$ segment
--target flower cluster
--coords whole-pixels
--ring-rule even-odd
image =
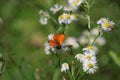
[[[87,48],[83,48],[84,54],[77,54],[75,57],[76,59],[80,61],[83,65],[83,71],[88,73],[92,73],[96,72],[97,66],[97,60],[96,55],[97,51],[96,51],[95,47],[90,45],[90,46],[85,47]]]
[[[44,45],[45,49],[44,50],[46,54],[50,54],[52,52],[56,53],[57,50],[57,54],[59,51],[59,53],[63,53],[68,50],[69,47],[73,48],[71,49],[75,49],[79,48],[79,45],[76,38],[72,37],[70,37],[66,38],[66,40],[61,44],[60,48],[56,48],[56,47],[50,45],[49,42],[46,42]],[[50,40],[54,38],[54,34],[50,34],[49,36],[48,34],[48,40]]]
[[[60,24],[64,23],[65,24],[70,24],[71,22],[76,20],[76,15],[74,14],[62,13],[64,14],[60,15],[58,19],[59,23]]]
[[[100,46],[102,46],[106,44],[106,41],[104,37],[102,37],[103,31],[111,31],[115,23],[107,18],[101,18],[101,19],[97,21],[98,27],[92,28],[91,30],[91,18],[89,13],[90,9],[94,2],[93,0],[89,2],[88,0],[68,0],[68,4],[69,5],[65,6],[58,4],[56,4],[52,7],[50,9],[54,15],[57,14],[55,18],[51,16],[46,12],[41,10],[39,14],[40,14],[40,23],[44,25],[47,24],[48,20],[48,19],[52,19],[58,27],[55,29],[57,29],[57,33],[55,34],[50,34],[48,37],[48,42],[45,43],[45,53],[48,54],[52,53],[56,53],[57,60],[58,58],[58,54],[60,53],[70,53],[71,57],[72,55],[71,61],[71,65],[70,63],[70,67],[68,63],[64,62],[61,67],[61,72],[68,72],[69,75],[72,76],[71,80],[76,80],[79,74],[85,73],[91,74],[95,73],[98,67],[97,65],[98,63],[97,54],[99,49],[97,48]],[[66,30],[68,29],[69,25],[70,24],[74,21],[79,20],[79,8],[81,5],[82,4],[84,5],[81,7],[85,8],[84,12],[82,12],[88,16],[85,16],[85,17],[87,20],[88,30],[83,31],[80,36],[79,38],[71,37],[64,38],[66,37]],[[74,72],[79,68],[73,65],[74,61],[74,56],[82,65],[83,72]],[[75,54],[75,57],[74,55],[74,51],[72,50],[79,50],[77,49],[81,49],[80,54]],[[61,63],[59,60],[59,65],[61,65]],[[77,74],[77,75],[73,75],[75,74],[73,73]],[[62,15],[61,13],[62,11]],[[61,55],[63,54],[59,54]]]
[[[99,28],[94,28],[90,30],[90,36],[91,34],[90,41],[88,39],[89,35],[89,32],[87,30],[83,31],[83,32],[80,36],[78,40],[80,44],[84,46],[88,44],[90,42],[90,44],[92,44],[95,38],[99,33]],[[99,36],[95,42],[97,46],[104,46],[106,42],[105,38],[101,36]]]
[[[76,14],[72,13],[73,14],[69,14],[72,12],[70,11],[75,12],[83,2],[85,0],[68,0],[68,6],[62,6],[64,5],[55,4],[52,8],[51,6],[50,11],[54,12],[52,13],[55,14],[60,11],[62,11],[60,10],[66,11],[58,17],[58,20],[59,24],[65,23],[63,24],[69,24],[73,21],[76,21],[77,19],[77,18]],[[51,17],[48,13],[48,12],[42,10],[41,9],[39,13],[40,15],[40,20],[39,20],[42,25],[46,25],[48,22],[48,18],[52,18]]]

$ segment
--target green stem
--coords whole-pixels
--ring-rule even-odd
[[[72,47],[69,47],[70,51],[70,53],[72,56],[73,57],[73,52]],[[73,60],[74,58],[71,59]]]
[[[87,15],[88,22],[88,26],[89,32],[91,27],[90,22],[90,17],[91,16]]]
[[[81,75],[80,79],[82,79],[84,77],[85,73],[84,71]],[[86,78],[88,77],[86,76],[85,76]],[[86,79],[85,78],[85,80],[86,80]]]
[[[67,30],[68,30],[69,26],[65,24],[64,24],[60,26],[59,25],[58,32],[58,33],[62,33],[66,34]]]
[[[72,80],[75,80],[74,69],[74,65],[72,63],[72,71],[71,69],[72,73]]]
[[[72,75],[70,71],[67,71],[70,78],[70,80],[74,80],[72,78]]]
[[[82,67],[82,65],[81,65],[76,75],[76,79],[78,77]]]
[[[89,42],[88,42],[90,46],[90,36],[91,38],[90,31],[91,26],[90,24],[91,22],[90,21],[90,17],[91,16],[87,15],[88,25],[88,30],[89,34],[88,37],[89,41],[88,39]]]
[[[58,25],[58,23],[54,18],[50,16],[50,19],[52,19],[54,23]]]
[[[57,33],[60,33],[58,34],[62,33],[62,26],[59,26]]]
[[[85,4],[86,3],[87,12],[89,15],[90,11],[90,5],[88,1],[86,0]]]
[[[95,42],[100,35],[101,35],[102,31],[102,30],[99,29],[98,35],[97,35],[92,43],[92,47],[95,43]]]
[[[66,34],[67,31],[69,27],[67,24],[65,27],[65,29],[64,33]]]
[[[72,61],[71,72],[72,80],[75,80],[74,67],[74,58],[73,51],[71,47],[69,47],[70,49],[70,53],[72,57]]]
[[[60,61],[61,63],[60,59],[60,56],[58,56],[58,53],[54,53],[56,54],[57,62],[56,64],[56,68],[60,67]]]
[[[88,30],[89,34],[88,36],[89,42],[89,46],[90,44],[90,36],[91,38],[90,32],[91,26],[90,13],[90,5],[88,1],[86,0],[86,2],[87,14],[88,26]]]
[[[49,17],[57,26],[53,26],[55,27],[56,30],[58,25],[58,23],[53,17],[49,16]]]

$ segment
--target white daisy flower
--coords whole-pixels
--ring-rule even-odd
[[[65,22],[63,23],[67,24],[70,24],[72,21],[71,15],[66,13],[64,14],[63,14],[65,18]]]
[[[83,66],[83,71],[88,73],[91,74],[95,73],[97,68],[98,68],[97,63],[92,61],[88,61],[84,63]]]
[[[98,22],[97,20],[97,24],[100,24],[102,29],[105,31],[111,31],[111,30],[113,27],[115,23],[112,21],[111,21],[107,18],[101,18]]]
[[[73,21],[77,20],[76,17],[76,15],[74,14],[62,13],[64,14],[60,15],[58,19],[59,23],[60,24],[64,23],[65,24],[69,24]]]
[[[63,63],[62,65],[61,72],[67,72],[65,71],[69,70],[69,65],[67,63]]]
[[[83,61],[83,56],[85,55],[81,54],[78,54],[74,57],[82,63]]]
[[[69,12],[70,12],[75,10],[70,6],[65,6],[63,10]]]
[[[49,13],[45,11],[41,10],[39,12],[40,17],[48,18],[49,17]]]
[[[49,34],[48,37],[49,41],[50,40],[54,38],[54,34]]]
[[[85,45],[89,42],[88,41],[87,37],[84,36],[80,36],[78,40],[79,41],[81,45]]]
[[[39,21],[42,25],[46,25],[48,22],[48,18],[45,18],[41,17]]]
[[[79,47],[79,44],[78,44],[76,39],[73,37],[68,37],[65,42],[65,45],[71,45],[73,49],[75,49]]]
[[[92,52],[96,53],[98,50],[96,46],[92,46],[90,45],[85,48],[83,48],[83,51],[88,52]]]
[[[94,28],[90,31],[91,35],[96,36],[99,34],[99,29],[98,28]]]
[[[77,18],[76,14],[71,14],[71,19],[72,21],[76,21],[77,19]]]
[[[101,18],[101,19],[97,21],[97,24],[101,24],[107,19],[105,18]]]
[[[45,11],[41,10],[39,12],[40,17],[39,21],[42,25],[46,25],[48,23],[49,13]]]
[[[83,62],[90,61],[97,62],[97,60],[94,52],[85,52],[83,58]]]
[[[88,36],[82,36],[84,35],[80,36],[81,37],[77,40],[79,41],[81,45],[85,45],[89,43]],[[90,44],[92,44],[95,38],[96,37],[91,36],[90,39]]]
[[[44,50],[47,55],[51,54],[50,53],[51,46],[50,46],[48,42],[46,42],[44,46],[46,48]]]
[[[88,41],[89,32],[86,30],[84,30],[81,35],[78,39],[78,41],[79,41],[81,45],[85,45],[88,44],[89,39]],[[91,38],[90,41],[91,43]]]
[[[113,26],[115,23],[111,21],[110,22],[106,21],[105,23],[101,25],[102,29],[105,31],[112,31],[110,30],[114,27]]]
[[[96,43],[97,45],[102,46],[106,44],[106,40],[102,37],[98,37],[96,41]]]
[[[56,4],[55,3],[54,7],[50,8],[50,9],[53,13],[54,14],[61,10],[63,7],[62,5]]]
[[[68,0],[69,5],[75,9],[79,9],[77,8],[82,4],[84,0]]]
[[[82,34],[83,36],[88,37],[89,33],[87,30],[84,30]]]
[[[64,20],[65,22],[65,17],[63,13],[62,15],[60,15],[58,19],[59,23],[60,24],[65,23]]]

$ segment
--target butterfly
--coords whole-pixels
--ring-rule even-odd
[[[55,34],[53,38],[54,39],[49,40],[49,44],[54,47],[59,48],[61,48],[61,44],[63,43],[65,36],[64,34]]]

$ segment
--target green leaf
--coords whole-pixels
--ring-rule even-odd
[[[116,64],[120,67],[120,57],[119,57],[115,54],[118,54],[112,51],[110,51],[109,54]]]
[[[60,76],[60,70],[58,69],[56,69],[54,73],[53,78],[52,80],[58,80]]]

